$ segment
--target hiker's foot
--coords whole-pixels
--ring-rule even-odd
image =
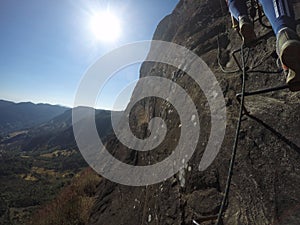
[[[239,27],[240,33],[242,37],[243,41],[246,46],[249,45],[251,45],[256,38],[256,34],[255,34],[253,25],[248,16],[240,16],[239,19]]]
[[[300,39],[296,32],[289,28],[284,28],[279,31],[279,32],[277,36],[277,53],[279,56],[282,66],[283,70],[285,71],[286,77],[286,82],[288,85],[290,90],[293,91],[300,91]]]

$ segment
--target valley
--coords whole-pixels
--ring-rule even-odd
[[[70,185],[83,170],[88,167],[81,154],[77,148],[72,129],[72,120],[71,116],[72,110],[68,109],[53,117],[34,126],[27,128],[25,126],[19,125],[20,129],[14,129],[10,133],[2,127],[0,131],[2,134],[0,141],[0,224],[7,224],[16,225],[29,223],[33,214],[45,204],[52,201],[56,198],[59,192]],[[110,122],[110,111],[100,110],[96,110],[96,122],[101,138],[104,139],[111,133],[112,129]],[[35,114],[35,106],[30,111]],[[12,117],[10,121],[15,121]],[[19,113],[15,112],[12,115]]]

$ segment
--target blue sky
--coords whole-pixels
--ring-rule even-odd
[[[113,49],[125,44],[138,41],[151,39],[156,27],[162,18],[171,13],[179,0],[89,0],[0,0],[0,27],[1,31],[0,40],[0,98],[17,102],[29,101],[37,103],[48,103],[72,106],[75,94],[81,78],[87,70],[97,59]],[[96,39],[89,26],[92,15],[95,12],[109,9],[121,22],[121,35],[115,42],[102,42]],[[108,109],[112,107],[114,94],[119,92],[138,77],[139,64],[120,71],[114,76],[103,90],[101,96],[101,104],[96,107]]]

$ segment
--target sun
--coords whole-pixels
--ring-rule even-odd
[[[113,42],[117,40],[120,37],[121,33],[121,27],[119,19],[112,13],[110,12],[99,12],[91,17],[90,24],[90,28],[95,38],[100,41],[109,42]]]

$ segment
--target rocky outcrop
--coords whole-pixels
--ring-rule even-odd
[[[221,87],[226,101],[227,119],[226,133],[221,150],[211,166],[200,173],[198,167],[210,134],[211,124],[210,110],[206,98],[201,89],[187,74],[177,68],[159,63],[144,63],[141,69],[141,77],[156,76],[167,78],[180,85],[189,95],[197,107],[201,132],[195,153],[184,169],[172,177],[161,183],[142,187],[134,187],[117,184],[105,179],[99,186],[96,203],[90,219],[90,224],[97,225],[107,224],[130,225],[136,224],[143,225],[149,224],[177,225],[192,224],[193,218],[200,224],[214,224],[222,199],[237,121],[239,104],[235,96],[241,89],[240,72],[227,74],[219,69],[217,57],[220,52],[220,63],[229,70],[237,69],[229,53],[241,44],[239,37],[230,27],[230,19],[223,1],[215,0],[195,1],[181,0],[171,15],[167,16],[158,26],[153,39],[169,41],[185,46],[201,57],[213,71]],[[300,128],[300,94],[285,90],[246,98],[246,106],[252,117],[243,117],[242,127],[228,202],[223,219],[224,225],[255,225],[284,224],[295,225],[300,223]],[[149,137],[148,123],[151,118],[158,116],[164,120],[168,128],[168,133],[164,141],[150,153],[129,150],[115,138],[111,138],[107,145],[108,149],[117,158],[129,164],[136,165],[154,164],[168,156],[177,145],[180,134],[180,119],[175,108],[165,100],[151,97],[139,101],[132,109],[127,109],[133,133],[140,138]],[[276,71],[275,37],[265,28],[256,25],[256,33],[264,38],[250,51],[247,66],[259,70]],[[247,76],[247,90],[252,90],[284,84],[283,75],[254,73]],[[139,95],[140,91],[138,84],[132,98]],[[218,35],[220,48],[218,53]],[[295,9],[299,13],[299,7]]]

